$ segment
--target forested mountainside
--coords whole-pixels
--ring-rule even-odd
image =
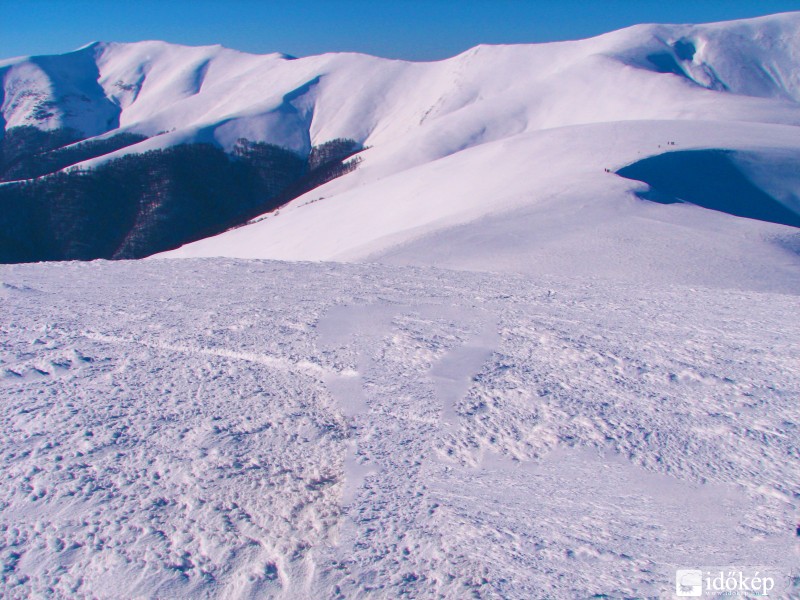
[[[314,147],[306,158],[273,144],[240,139],[229,154],[215,145],[200,143],[183,144],[141,153],[131,153],[90,168],[61,169],[137,143],[146,138],[125,132],[105,139],[74,142],[80,133],[67,129],[44,131],[27,126],[11,129],[2,140],[0,170],[5,185],[0,185],[0,261],[9,263],[49,260],[73,260],[141,258],[223,231],[276,208],[303,193],[355,168],[358,160],[349,158],[361,148],[355,141],[339,139]]]

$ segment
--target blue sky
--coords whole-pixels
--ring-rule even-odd
[[[261,53],[278,51],[300,56],[331,51],[359,51],[386,57],[419,60],[434,60],[451,56],[480,43],[521,43],[583,38],[642,22],[704,22],[748,17],[800,9],[800,0],[392,0],[191,0],[0,0],[0,57],[67,52],[92,41],[135,41],[153,38],[191,45],[219,44],[245,51]]]

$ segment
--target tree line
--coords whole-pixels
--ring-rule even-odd
[[[355,168],[358,161],[350,157],[362,149],[354,140],[338,139],[314,147],[308,157],[301,157],[288,149],[266,143],[240,139],[230,154],[211,144],[195,143],[128,155],[104,163],[95,168],[60,171],[64,163],[75,164],[96,151],[101,155],[137,141],[130,134],[75,144],[70,131],[39,132],[29,128],[13,128],[3,137],[0,172],[6,181],[24,176],[26,180],[0,184],[0,262],[140,258],[221,232],[278,207],[301,194]]]

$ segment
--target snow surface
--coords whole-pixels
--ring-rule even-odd
[[[680,282],[777,291],[800,291],[800,236],[796,228],[740,218],[686,204],[663,205],[638,199],[633,193],[646,187],[608,172],[657,152],[673,140],[679,149],[718,147],[748,150],[758,156],[764,148],[800,150],[797,128],[790,126],[673,121],[635,122],[575,126],[521,135],[472,148],[413,169],[347,188],[350,175],[313,191],[254,224],[163,254],[170,257],[225,256],[295,260],[369,260],[383,263],[433,265],[459,269],[553,274],[568,273],[653,284]],[[796,161],[770,178],[776,187],[796,174]],[[370,178],[369,157],[366,163],[354,177]],[[800,197],[800,188],[791,189]]]
[[[425,598],[670,597],[676,567],[703,564],[766,565],[797,578],[798,545],[794,530],[800,502],[797,296],[678,286],[652,288],[579,279],[482,274],[410,267],[208,260],[3,266],[2,399],[0,545],[4,597]]]

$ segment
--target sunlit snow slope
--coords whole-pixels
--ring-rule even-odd
[[[110,135],[121,130],[153,137],[111,156],[192,141],[211,142],[229,150],[239,137],[271,142],[305,154],[313,144],[346,137],[366,145],[359,170],[304,195],[259,223],[175,250],[171,256],[220,256],[296,259],[374,260],[480,269],[583,273],[777,289],[799,289],[796,228],[754,221],[684,204],[663,204],[641,199],[646,184],[617,176],[614,172],[639,160],[670,151],[726,149],[740,157],[742,175],[794,213],[800,212],[798,169],[800,154],[800,12],[757,19],[707,25],[641,25],[583,41],[536,45],[480,46],[453,58],[435,63],[413,63],[353,54],[332,54],[296,59],[280,55],[248,55],[216,46],[192,48],[153,42],[130,44],[96,43],[66,55],[17,59],[2,62],[4,126],[74,127],[89,135]]]

